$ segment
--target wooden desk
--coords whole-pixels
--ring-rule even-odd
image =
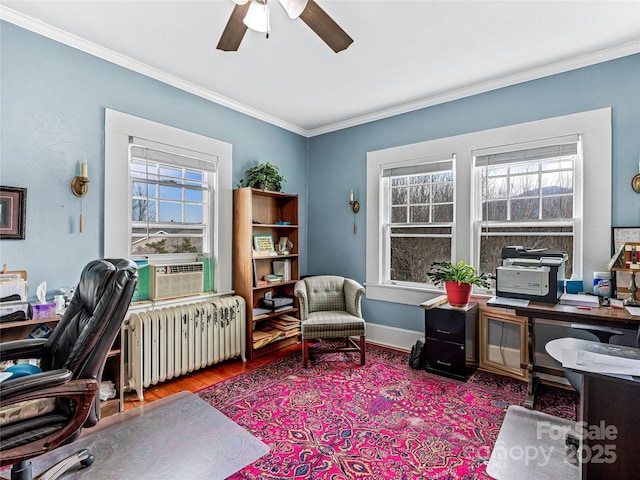
[[[531,302],[525,307],[515,307],[516,315],[527,317],[528,339],[528,363],[522,367],[528,370],[528,387],[524,407],[533,408],[538,378],[535,375],[535,371],[563,376],[562,370],[535,366],[535,337],[534,333],[535,319],[546,319],[578,323],[616,327],[636,328],[640,327],[640,317],[634,317],[625,309],[614,309],[607,307],[601,307],[584,310],[574,306]]]
[[[640,451],[637,447],[637,436],[640,429],[640,418],[637,413],[637,400],[640,394],[640,382],[580,370],[583,376],[581,398],[580,418],[583,434],[582,442],[578,453],[581,459],[581,478],[593,480],[602,479],[623,479],[636,478],[640,469]],[[544,347],[555,360],[562,362],[562,349],[585,350],[605,354],[608,345],[574,338],[562,338],[550,342]],[[612,346],[615,350],[612,355],[640,360],[640,349],[617,346]]]

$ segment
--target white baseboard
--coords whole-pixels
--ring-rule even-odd
[[[384,346],[401,350],[409,351],[419,338],[424,337],[424,332],[413,331],[371,323],[367,323],[366,328],[366,337],[367,341]]]

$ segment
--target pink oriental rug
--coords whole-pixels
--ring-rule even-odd
[[[408,367],[408,354],[367,345],[367,365],[361,367],[356,359],[341,353],[313,357],[309,368],[303,370],[299,353],[255,369],[202,390],[198,395],[270,446],[271,452],[234,475],[233,479],[441,479],[470,479],[489,478],[485,470],[507,408],[511,405],[523,405],[526,389],[525,382],[477,371],[465,382],[449,379]],[[577,396],[568,391],[541,385],[536,398],[536,409],[565,418],[574,419]]]

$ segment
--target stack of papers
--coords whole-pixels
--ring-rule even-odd
[[[640,360],[596,353],[583,350],[562,349],[562,361],[563,367],[597,373],[631,376],[640,376]]]
[[[587,307],[598,308],[599,306],[599,297],[594,295],[574,294],[567,293],[563,293],[560,298],[559,303],[562,305],[583,306]]]
[[[284,315],[280,317],[269,321],[269,326],[274,329],[282,331],[285,338],[287,338],[301,334],[300,333],[300,320],[294,317],[288,315]]]
[[[515,307],[526,307],[529,305],[530,301],[526,299],[522,299],[502,297],[495,296],[487,301],[487,305],[492,306]]]
[[[268,328],[264,329],[253,331],[253,348],[256,349],[260,348],[279,339],[284,338],[284,336],[281,331]]]

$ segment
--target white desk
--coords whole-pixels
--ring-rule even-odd
[[[545,349],[549,355],[557,361],[562,363],[567,360],[563,358],[563,350],[576,351],[582,351],[614,358],[617,357],[625,359],[640,360],[640,349],[636,348],[604,343],[568,337],[569,338],[561,338],[552,340],[545,345]],[[600,373],[612,375],[623,375],[623,371],[616,371],[616,367],[612,366],[610,371],[598,371],[595,367],[591,368],[587,366],[583,367],[575,366],[574,370],[583,372]],[[640,370],[637,374],[640,375]]]
[[[625,479],[636,478],[640,469],[640,450],[637,445],[637,436],[640,429],[640,417],[638,413],[638,400],[640,396],[640,382],[600,373],[582,370],[583,378],[581,395],[580,418],[583,434],[579,455],[583,458],[582,467],[582,479]],[[549,341],[544,348],[557,361],[562,362],[562,349],[585,350],[589,352],[640,360],[640,349],[571,338],[562,338]]]

